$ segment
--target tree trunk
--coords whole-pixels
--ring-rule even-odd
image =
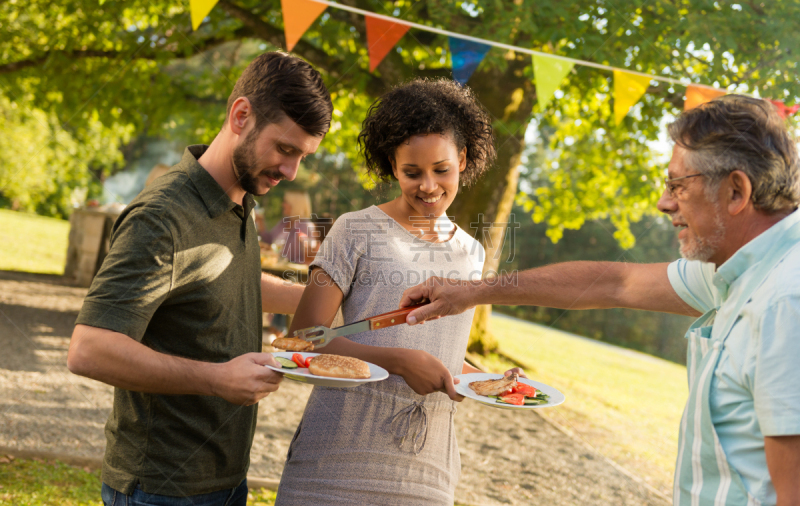
[[[524,75],[524,67],[529,64],[529,56],[520,54],[508,54],[508,67],[502,72],[496,68],[474,75],[468,84],[493,116],[497,157],[496,163],[476,185],[462,191],[462,195],[454,202],[448,212],[464,230],[469,232],[484,245],[486,252],[484,275],[498,271],[509,217],[517,190],[519,166],[524,145],[524,135],[530,119],[535,94],[531,80]],[[470,336],[469,351],[484,354],[497,349],[496,341],[489,330],[491,306],[479,306],[476,310]]]

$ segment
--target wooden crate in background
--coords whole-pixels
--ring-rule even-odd
[[[107,212],[89,209],[76,209],[70,217],[70,227],[68,247],[64,276],[72,279],[75,284],[79,286],[88,287],[110,249],[111,229],[119,213],[113,212]]]

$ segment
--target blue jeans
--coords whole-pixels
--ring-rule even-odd
[[[246,506],[248,491],[247,483],[245,479],[240,485],[232,489],[226,489],[212,493],[181,497],[168,496],[145,493],[138,484],[131,495],[125,495],[102,483],[101,496],[104,506]]]

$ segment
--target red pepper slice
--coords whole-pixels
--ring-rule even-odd
[[[292,356],[292,361],[294,361],[300,368],[304,368],[306,367],[304,357],[298,353],[294,353]]]
[[[516,405],[524,405],[525,396],[521,394],[517,393],[510,394],[501,396],[501,399],[505,402],[509,404]]]

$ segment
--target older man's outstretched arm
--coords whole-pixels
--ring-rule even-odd
[[[620,307],[696,316],[699,312],[685,303],[672,288],[667,273],[668,263],[647,264],[577,261],[556,264],[478,281],[464,281],[433,278],[404,292],[400,305],[404,307],[426,299],[431,303],[410,313],[408,320],[412,324],[438,317],[460,313],[479,304],[518,305],[527,305],[569,309],[595,309]]]

